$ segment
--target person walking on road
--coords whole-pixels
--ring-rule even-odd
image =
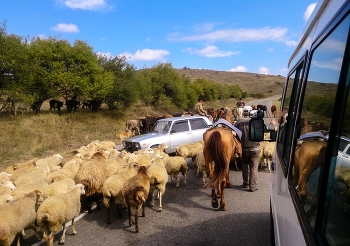
[[[241,99],[243,98],[239,98],[239,99],[236,104],[237,108],[237,112],[238,116],[237,118],[239,119],[243,118],[243,109],[245,105],[245,102]]]
[[[249,191],[254,192],[258,189],[257,180],[258,182],[258,170],[260,159],[259,157],[260,153],[260,146],[259,142],[253,142],[249,140],[249,122],[250,118],[241,118],[236,122],[235,127],[242,131],[242,135],[241,139],[242,143],[242,168],[243,188],[249,188]]]

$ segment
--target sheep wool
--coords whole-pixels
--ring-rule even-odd
[[[37,209],[43,200],[42,192],[36,190],[23,195],[18,197],[11,201],[0,206],[1,213],[0,218],[1,218],[0,229],[0,245],[9,246],[11,245],[17,234],[17,245],[20,245],[20,234],[27,226],[31,227],[34,231],[37,239],[39,240],[40,238],[34,225],[36,218],[36,213]]]
[[[79,215],[81,207],[80,199],[82,194],[84,194],[84,186],[81,184],[77,184],[71,188],[68,192],[54,196],[50,197],[43,201],[37,212],[37,217],[36,215],[37,222],[43,232],[43,236],[48,245],[53,245],[53,241],[55,234],[57,234],[63,225],[63,231],[62,235],[60,239],[60,244],[65,244],[66,223],[72,220],[72,231],[74,235],[77,234],[74,224],[74,219]]]
[[[122,192],[124,200],[124,203],[128,210],[129,224],[130,228],[132,226],[131,211],[131,207],[135,207],[135,231],[139,233],[138,220],[138,213],[141,207],[142,209],[142,215],[145,216],[145,203],[147,199],[149,193],[150,187],[150,182],[148,176],[147,166],[140,166],[137,174],[125,182],[123,187]]]

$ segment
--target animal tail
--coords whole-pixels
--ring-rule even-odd
[[[147,201],[146,200],[145,195],[143,190],[140,190],[136,192],[135,195],[135,199],[139,204],[139,202],[143,203]]]
[[[41,217],[41,220],[40,220],[42,224],[46,224],[45,225],[49,223],[49,215],[50,214],[46,213]]]
[[[222,141],[220,132],[216,131],[211,134],[211,135],[208,141],[208,142],[206,149],[211,153],[209,153],[212,157],[213,162],[214,160],[215,166],[213,170],[213,177],[209,180],[205,186],[208,187],[212,187],[216,184],[218,183],[226,177],[226,172],[228,172],[229,165],[225,162],[227,162],[227,158],[225,156],[224,149],[222,145]]]

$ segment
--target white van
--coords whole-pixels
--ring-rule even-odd
[[[273,171],[271,175],[270,190],[271,218],[271,244],[284,246],[307,245],[350,245],[350,166],[344,165],[345,161],[349,163],[346,155],[341,156],[349,146],[342,141],[350,136],[350,69],[350,38],[349,34],[350,24],[350,1],[338,0],[324,0],[317,4],[308,22],[297,46],[288,63],[289,71],[283,93],[279,118],[280,123],[277,134],[276,147],[272,162]],[[262,119],[252,119],[251,124],[251,140],[262,140]],[[288,114],[288,118],[284,117],[283,112]],[[284,112],[283,108],[288,108],[288,112]]]

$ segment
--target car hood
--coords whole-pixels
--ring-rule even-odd
[[[147,140],[155,137],[156,136],[166,136],[169,134],[153,133],[146,133],[148,134],[137,135],[130,138],[125,139],[122,141],[129,142],[138,142]]]

